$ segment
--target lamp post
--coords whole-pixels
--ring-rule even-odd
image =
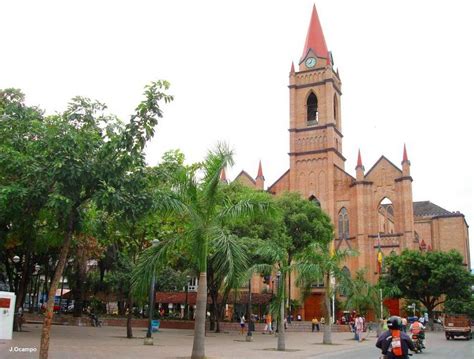
[[[186,280],[187,278],[185,290],[186,294],[185,299],[185,319],[188,320],[189,320],[189,310],[188,299],[188,295],[189,285],[190,277],[188,274],[186,277]]]
[[[251,282],[251,278],[249,279],[248,288],[249,292],[248,297],[248,330],[246,338],[246,341],[250,342],[253,341],[251,328],[252,322],[252,305]]]
[[[284,298],[284,283],[282,283],[281,276],[281,272],[279,271],[277,272],[278,292],[276,292],[280,295],[281,294],[279,319],[278,324],[278,331],[277,350],[280,351],[285,351],[285,340],[284,317],[284,311],[285,307]]]
[[[154,304],[155,282],[155,273],[153,273],[150,287],[149,300],[149,320],[147,333],[145,338],[144,339],[144,345],[153,345],[152,330],[152,324],[153,316]],[[159,244],[159,239],[154,239],[152,242],[152,246],[156,248]]]

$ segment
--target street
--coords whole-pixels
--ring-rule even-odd
[[[412,359],[418,359],[426,358],[435,359],[455,359],[474,358],[474,340],[466,340],[463,338],[459,338],[455,340],[446,340],[443,332],[436,332],[434,333],[427,333],[427,339],[425,342],[426,348],[423,352],[419,354],[412,353]],[[349,353],[351,358],[378,358],[381,353],[379,349],[375,347],[376,339],[371,337],[367,341],[374,345],[361,345],[358,347],[352,347],[341,351],[330,353],[326,353],[312,356],[309,358],[347,358]]]

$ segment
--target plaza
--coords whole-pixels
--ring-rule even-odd
[[[134,339],[125,339],[125,327],[82,327],[53,325],[50,348],[50,358],[67,359],[98,358],[190,358],[193,336],[193,330],[163,329],[159,332],[153,334],[155,344],[151,346],[142,345],[146,332],[145,328],[134,328]],[[316,333],[305,332],[301,333],[292,332],[286,333],[287,349],[284,353],[275,350],[277,338],[273,335],[254,334],[254,341],[248,342],[237,332],[226,332],[221,334],[211,333],[206,334],[206,358],[348,358],[377,358],[380,353],[375,346],[376,338],[375,333],[370,333],[360,344],[353,339],[353,334],[348,332],[340,333],[333,333],[333,345],[322,345],[322,332]],[[37,358],[41,329],[40,324],[27,324],[22,332],[15,333],[12,341],[0,340],[0,358],[5,359]],[[474,354],[474,341],[457,340],[453,341],[446,341],[443,332],[427,333],[427,351],[420,355],[432,358],[469,358]]]

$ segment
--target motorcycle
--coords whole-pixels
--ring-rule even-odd
[[[412,334],[412,336],[411,338],[413,342],[415,347],[416,353],[422,353],[422,350],[425,349],[425,346],[423,342],[423,337],[424,337],[422,333],[417,333],[419,334]]]

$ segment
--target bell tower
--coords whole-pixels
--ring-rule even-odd
[[[328,50],[317,11],[314,5],[312,12],[303,52],[298,63],[298,72],[292,63],[289,79],[290,101],[290,188],[300,192],[305,198],[316,198],[321,204],[322,208],[331,214],[334,203],[333,187],[334,179],[334,165],[344,169],[345,159],[342,154],[342,141],[340,105],[341,85],[339,73],[334,70],[332,55]]]

